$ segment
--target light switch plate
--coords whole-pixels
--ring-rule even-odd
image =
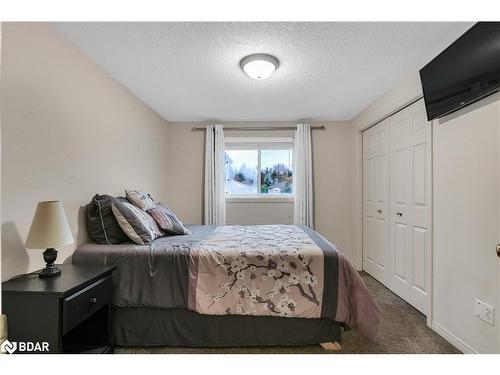
[[[474,314],[477,318],[482,320],[491,325],[494,326],[494,320],[495,308],[492,306],[478,299],[475,299]]]

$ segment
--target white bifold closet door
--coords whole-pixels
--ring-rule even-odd
[[[428,295],[430,284],[428,286],[432,238],[431,239],[431,201],[432,197],[431,172],[431,141],[432,127],[427,121],[424,103],[420,100],[392,116],[390,120],[390,239],[391,276],[390,288],[396,293],[423,313],[428,313]]]
[[[369,129],[363,133],[363,259],[363,269],[385,285],[390,281],[389,234],[389,226],[388,221],[389,211],[389,121],[386,120]]]
[[[363,132],[363,269],[426,315],[428,311],[428,302],[431,238],[431,125],[427,122],[423,99],[411,105],[371,128]]]

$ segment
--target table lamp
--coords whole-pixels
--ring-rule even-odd
[[[74,241],[61,201],[46,201],[38,203],[30,229],[26,242],[26,247],[30,249],[46,249],[43,253],[43,258],[46,263],[46,267],[39,273],[39,278],[48,278],[61,275],[61,270],[54,264],[58,253],[55,247],[68,245],[73,243]]]

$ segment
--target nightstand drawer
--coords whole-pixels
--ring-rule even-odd
[[[113,286],[111,276],[104,277],[106,278],[101,279],[63,300],[63,325],[62,329],[64,334],[68,332],[104,306],[110,303],[113,290]]]

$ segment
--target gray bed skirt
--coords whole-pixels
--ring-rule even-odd
[[[326,319],[285,318],[265,316],[217,315],[203,315],[193,311],[182,309],[168,309],[139,307],[113,308],[113,332],[114,344],[118,346],[168,346],[191,347],[227,347],[250,346],[295,345],[308,345],[334,341],[340,342],[341,336],[341,323]]]

